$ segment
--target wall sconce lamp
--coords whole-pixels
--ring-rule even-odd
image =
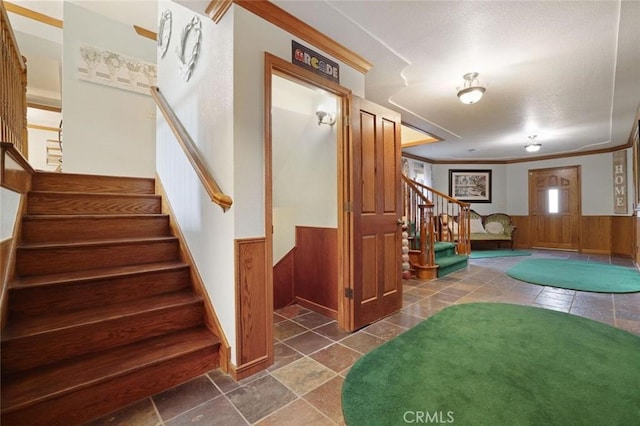
[[[318,118],[318,125],[325,124],[332,126],[335,124],[336,120],[336,115],[337,114],[326,111],[324,107],[323,108],[322,106],[317,108],[316,114]]]

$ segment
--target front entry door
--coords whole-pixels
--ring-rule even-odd
[[[349,330],[355,330],[399,310],[402,304],[401,257],[401,225],[398,220],[402,217],[401,202],[400,161],[401,150],[400,127],[400,114],[360,98],[353,96],[351,106],[351,152],[349,156],[350,184],[350,195],[352,214],[352,241],[350,256],[353,269],[353,291],[347,302],[350,306]]]
[[[580,245],[579,235],[581,211],[580,192],[580,170],[579,166],[561,168],[534,170],[529,170],[529,204],[531,223],[532,246],[536,248],[547,248],[571,250],[578,250]]]

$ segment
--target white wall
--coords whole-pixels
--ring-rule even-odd
[[[223,213],[221,208],[210,200],[164,119],[158,111],[156,151],[157,172],[205,285],[231,349],[231,359],[235,360],[235,344],[234,213],[237,208],[235,204],[233,174],[234,168],[233,147],[233,11],[216,25],[206,17],[201,17],[202,35],[200,54],[190,80],[186,82],[179,76],[179,63],[175,51],[181,30],[195,14],[184,7],[168,1],[162,1],[158,7],[159,16],[166,8],[172,10],[173,30],[169,48],[164,58],[158,58],[158,80],[160,89],[198,147],[209,169],[223,191],[234,199],[234,204],[228,212]]]
[[[448,195],[449,193],[449,170],[461,169],[476,170],[480,169],[492,171],[492,179],[491,203],[471,203],[471,208],[482,215],[497,212],[501,212],[508,213],[507,199],[508,197],[506,185],[506,165],[499,165],[493,164],[489,165],[475,164],[434,164],[432,168],[433,172],[433,188]],[[524,191],[527,190],[525,186]]]
[[[18,212],[21,196],[20,194],[0,186],[0,211],[1,215],[0,220],[0,241],[3,241],[12,237],[14,228],[17,221]]]
[[[478,164],[433,164],[434,178],[433,187],[441,192],[448,193],[449,169],[492,169],[492,203],[472,203],[471,208],[482,214],[488,214],[494,212],[503,212],[513,215],[528,215],[528,170],[533,169],[539,169],[577,165],[581,166],[581,183],[582,215],[614,215],[612,153],[598,154],[500,165],[490,164],[486,165]],[[631,149],[627,149],[627,188],[628,214],[632,213],[633,198],[632,183],[633,177],[632,154]]]
[[[509,197],[507,210],[512,215],[528,215],[528,170],[577,165],[581,165],[581,183],[582,215],[614,215],[613,176],[613,153],[608,153],[558,159],[533,162],[511,164],[507,166],[507,178],[506,185]],[[633,199],[632,184],[633,174],[631,149],[627,149],[627,188],[628,214],[631,214]]]
[[[132,27],[109,19],[91,12],[73,3],[65,2],[63,17],[64,22],[63,41],[63,93],[62,100],[64,119],[64,172],[151,177],[155,174],[155,109],[153,101],[149,96],[80,80],[76,76],[77,50],[80,44],[85,43],[150,62],[155,62],[156,46],[154,41],[137,35]]]
[[[289,96],[274,91],[273,96],[272,121],[272,143],[273,163],[272,172],[274,232],[273,237],[273,261],[274,265],[295,246],[295,226],[305,226],[329,228],[337,228],[338,211],[337,136],[335,127],[326,125],[319,126],[315,111],[318,104],[328,105],[332,100],[335,108],[336,100],[323,95],[309,95],[307,104],[301,105]]]
[[[232,6],[235,24],[234,33],[234,92],[234,126],[235,200],[236,238],[264,236],[264,138],[263,134],[264,52],[268,52],[289,62],[291,61],[291,41],[295,40],[326,56],[331,57],[316,48],[238,6]],[[352,90],[355,95],[364,97],[364,75],[334,58],[330,58],[340,64],[341,79],[339,84]]]
[[[159,86],[170,104],[196,143],[208,166],[223,191],[233,198],[233,207],[226,213],[209,201],[161,116],[157,120],[156,157],[158,173],[204,282],[231,348],[231,359],[236,360],[234,254],[234,240],[240,238],[265,237],[265,208],[263,99],[264,93],[264,52],[268,51],[290,61],[292,36],[234,4],[218,24],[201,16],[202,38],[199,57],[190,81],[185,83],[179,76],[175,47],[181,31],[195,12],[173,2],[164,0],[158,4],[158,16],[167,8],[173,13],[173,34],[166,57],[158,60],[158,76]],[[364,75],[341,64],[342,83],[361,97],[364,93]]]

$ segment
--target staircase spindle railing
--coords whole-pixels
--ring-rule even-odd
[[[458,200],[421,183],[410,179],[403,174],[404,213],[409,225],[409,239],[414,243],[410,246],[414,249],[420,248],[416,237],[420,220],[417,206],[422,200],[426,200],[433,205],[433,221],[435,241],[449,241],[455,243],[458,254],[470,254],[471,250],[470,233],[470,204]]]
[[[27,75],[26,60],[20,53],[17,42],[7,15],[4,3],[0,2],[0,95],[0,141],[11,143],[27,159],[27,103],[26,99]]]
[[[419,267],[435,267],[434,242],[435,244],[435,228],[433,212],[433,203],[423,195],[417,186],[403,175],[402,177],[403,205],[403,217],[408,227],[411,249],[420,251],[418,258]]]

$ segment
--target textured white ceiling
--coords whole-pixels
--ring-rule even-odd
[[[375,66],[366,76],[366,98],[401,112],[404,122],[442,138],[443,142],[405,149],[410,153],[437,160],[506,160],[532,156],[522,149],[529,135],[536,134],[543,147],[536,155],[578,152],[623,145],[627,142],[640,101],[640,1],[404,1],[368,1],[274,0],[276,4],[371,61]],[[153,0],[115,0],[109,1],[75,0],[77,4],[122,22],[139,25],[157,31],[157,2]],[[471,71],[480,72],[480,83],[488,85],[485,97],[476,105],[462,105],[456,97],[456,88],[463,85],[462,75]],[[61,1],[14,0],[19,4],[62,19]],[[193,0],[181,0],[180,3],[197,3]],[[12,24],[18,19],[10,13]]]
[[[373,62],[375,67],[366,75],[366,98],[402,112],[404,121],[442,138],[443,142],[405,149],[411,153],[434,159],[456,159],[465,160],[500,159],[505,160],[532,156],[523,150],[528,135],[537,134],[543,148],[536,155],[563,153],[618,146],[627,142],[640,100],[640,34],[637,28],[640,17],[640,1],[595,1],[545,2],[537,1],[285,1],[275,0],[276,4]],[[456,97],[456,89],[463,84],[462,74],[479,71],[481,83],[488,85],[485,97],[476,105],[462,105]]]

